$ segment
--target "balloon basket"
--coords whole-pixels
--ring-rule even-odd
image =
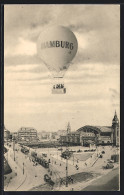
[[[66,94],[66,88],[63,86],[65,85],[59,84],[55,85],[53,85],[52,92],[52,94]]]
[[[52,94],[65,94],[66,92],[66,88],[62,89],[52,89]]]

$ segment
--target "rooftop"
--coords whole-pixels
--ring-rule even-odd
[[[96,131],[99,133],[102,132],[112,132],[112,127],[106,126],[87,126],[89,125],[82,127],[77,130],[78,132],[83,131],[87,129],[88,131],[88,129]]]

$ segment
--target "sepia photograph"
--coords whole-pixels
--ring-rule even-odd
[[[4,7],[4,160],[4,191],[120,191],[120,5],[114,4],[6,4]]]

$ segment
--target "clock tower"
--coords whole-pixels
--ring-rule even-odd
[[[119,121],[115,110],[115,114],[114,117],[112,121],[112,127],[113,141],[113,145],[118,146],[119,146]]]
[[[69,122],[68,121],[67,130],[67,134],[71,133],[71,127]]]

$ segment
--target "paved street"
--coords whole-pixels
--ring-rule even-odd
[[[34,166],[33,167],[33,163],[30,159],[30,154],[28,155],[23,154],[20,150],[20,145],[19,147],[16,143],[15,160],[14,162],[14,156],[13,147],[7,149],[9,149],[8,154],[8,161],[10,166],[15,173],[17,173],[17,176],[10,180],[9,184],[5,187],[5,191],[13,191],[11,190],[18,191],[39,190],[43,191],[44,189],[49,191],[50,190],[51,192],[51,187],[47,184],[44,181],[44,174],[48,174],[51,172],[53,173],[50,176],[55,183],[54,188],[53,190],[58,191],[63,191],[80,190],[88,185],[97,178],[101,177],[101,176],[106,174],[112,170],[106,170],[102,169],[103,165],[106,165],[108,159],[110,159],[111,155],[117,152],[113,148],[108,146],[104,148],[99,146],[95,152],[84,152],[85,148],[77,147],[69,148],[76,151],[72,157],[68,160],[68,175],[71,175],[74,181],[73,184],[69,183],[68,187],[65,187],[65,185],[60,185],[59,181],[60,181],[61,178],[65,178],[66,176],[66,159],[61,158],[61,151],[60,151],[56,148],[48,148],[30,149],[30,151],[36,151],[40,156],[43,153],[47,154],[46,160],[50,159],[50,164],[49,169],[50,172],[45,168],[40,165]],[[103,149],[105,152],[105,154],[103,154],[103,158],[98,158],[98,156]],[[79,153],[76,152],[80,149],[83,151]],[[79,169],[77,170],[75,165],[78,165]],[[115,167],[118,167],[118,164],[115,164]],[[63,148],[63,152],[64,150],[66,148]]]
[[[15,155],[15,162],[14,159],[14,154],[12,148],[9,148],[8,157],[8,161],[13,171],[14,170],[17,174],[17,176],[16,176],[12,179],[7,187],[5,185],[5,192],[6,190],[9,191],[21,191],[28,190],[33,187],[40,184],[44,183],[44,181],[43,177],[46,172],[47,174],[47,170],[41,166],[39,164],[37,167],[33,166],[33,162],[30,161],[29,158],[20,151],[17,152],[16,150]],[[23,164],[24,162],[24,166]],[[24,175],[23,173],[24,171]]]

